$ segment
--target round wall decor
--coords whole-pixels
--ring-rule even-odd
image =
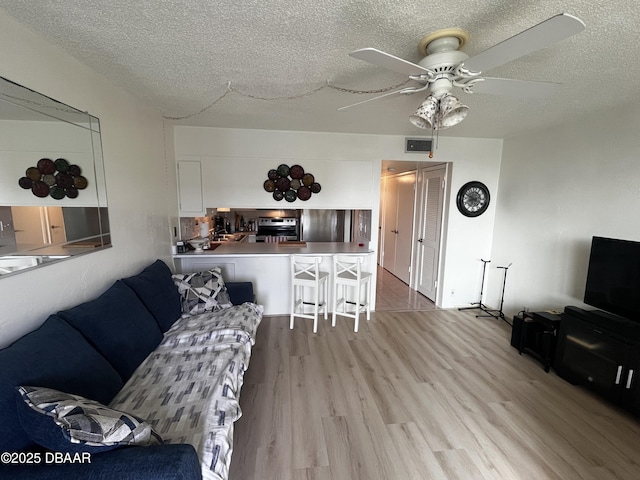
[[[293,202],[297,199],[304,201],[309,200],[313,194],[318,194],[321,190],[321,185],[316,182],[313,174],[304,171],[304,168],[299,165],[294,165],[290,167],[285,164],[281,164],[277,168],[269,170],[267,174],[267,178],[263,185],[264,190],[272,194],[273,199],[277,201],[285,200],[288,202]]]
[[[462,214],[468,217],[476,217],[485,212],[488,207],[490,199],[489,189],[482,183],[478,181],[472,181],[463,185],[458,192],[456,203],[459,210]]]
[[[65,197],[72,198],[78,197],[79,191],[87,187],[88,183],[87,179],[81,175],[81,168],[74,164],[70,164],[65,158],[59,158],[54,161],[48,158],[42,158],[37,162],[37,166],[27,168],[25,175],[18,180],[19,186],[26,190],[30,189],[35,196],[42,198],[49,196],[57,200],[61,200]]]

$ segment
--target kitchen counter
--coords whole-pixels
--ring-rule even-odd
[[[306,245],[301,245],[297,242],[271,243],[220,242],[218,242],[215,249],[201,252],[190,251],[182,254],[173,255],[174,258],[204,257],[247,256],[279,256],[302,255],[313,255],[324,256],[336,254],[367,254],[373,252],[365,246],[361,247],[355,243],[331,242],[307,242]]]
[[[363,268],[375,276],[371,284],[375,286],[376,265],[374,252],[365,246],[360,247],[357,243],[329,242],[308,242],[303,246],[299,242],[267,243],[223,242],[214,249],[196,253],[195,251],[173,255],[176,271],[183,273],[197,272],[219,267],[226,281],[249,281],[253,283],[257,303],[264,305],[264,315],[285,315],[290,313],[290,291],[291,285],[289,256],[294,255],[322,256],[321,270],[331,272],[333,268],[332,255],[338,254],[366,256]],[[373,288],[371,300],[372,309],[375,305],[375,290]],[[333,295],[330,290],[330,300]]]

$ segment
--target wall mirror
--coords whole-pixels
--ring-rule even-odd
[[[0,278],[19,273],[51,263],[98,251],[111,246],[99,119],[4,78],[0,78]]]

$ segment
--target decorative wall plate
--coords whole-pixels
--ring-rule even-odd
[[[271,179],[269,179],[265,181],[263,186],[265,191],[269,192],[273,192],[275,189],[276,188],[275,181]]]
[[[304,201],[308,200],[311,196],[312,192],[310,188],[305,186],[301,186],[297,191],[297,195],[300,200]]]
[[[463,185],[458,192],[456,203],[459,210],[462,214],[468,217],[476,217],[485,212],[488,207],[490,199],[489,189],[482,183],[478,181],[472,181]]]

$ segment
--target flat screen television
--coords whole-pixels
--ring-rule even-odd
[[[584,303],[599,309],[618,315],[627,319],[640,322],[640,242],[615,239],[593,236],[584,299]]]

